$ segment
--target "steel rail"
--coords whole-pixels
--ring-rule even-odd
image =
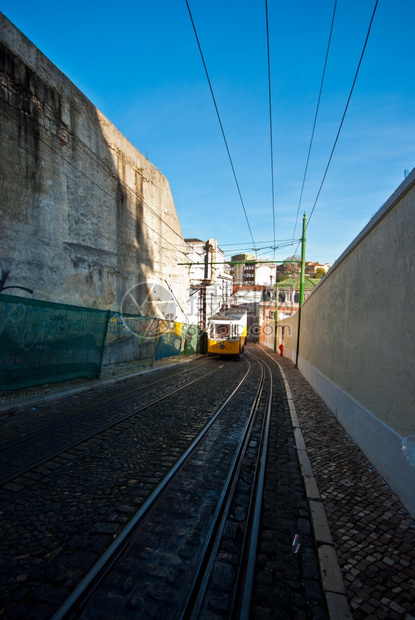
[[[248,376],[250,369],[250,364],[248,360],[248,370],[232,392],[222,404],[206,425],[148,498],[118,536],[67,599],[50,619],[53,620],[62,620],[72,618],[77,611],[81,608],[120,556],[128,543],[133,537],[144,519],[167,488],[170,483],[224,411],[240,389]]]
[[[251,438],[251,433],[260,401],[264,385],[264,372],[261,365],[261,375],[260,382],[236,450],[234,454],[224,486],[207,536],[202,551],[196,573],[193,578],[193,582],[184,608],[180,617],[184,620],[189,618],[193,619],[198,617],[208,585],[227,518],[235,492],[243,460]]]
[[[75,447],[97,435],[110,429],[157,404],[195,383],[200,381],[221,368],[223,366],[219,366],[208,373],[195,379],[159,398],[127,414],[122,416],[115,421],[104,424],[98,429],[85,434],[80,438],[70,441],[56,449],[45,454],[39,458],[35,459],[28,464],[4,476],[0,477],[0,486],[5,484],[13,479],[30,471],[34,468],[59,455]],[[55,432],[57,428],[53,427],[49,432]],[[30,437],[25,440],[27,442],[32,438]],[[94,414],[100,411],[99,409],[92,414]]]
[[[266,413],[263,426],[260,448],[260,458],[255,477],[256,484],[255,485],[254,502],[250,508],[249,520],[252,525],[245,531],[249,532],[249,540],[244,541],[244,546],[243,555],[247,558],[246,562],[240,562],[240,570],[243,565],[246,568],[244,574],[239,575],[237,588],[238,592],[239,603],[238,616],[239,620],[248,620],[250,615],[251,604],[255,570],[261,515],[263,493],[264,489],[270,424],[271,418],[272,393],[273,387],[271,368],[266,361],[260,360],[268,369],[270,382],[266,408]],[[251,353],[249,354],[258,359],[261,359]]]
[[[261,437],[254,477],[254,482],[248,509],[248,513],[237,575],[231,598],[230,608],[227,612],[227,618],[249,618],[254,578],[261,513],[261,508],[264,485],[270,421],[273,383],[270,368],[266,361],[247,351],[249,356],[255,358],[260,365],[264,376],[266,367],[269,375],[269,385],[266,400],[264,417],[261,430]],[[221,540],[232,499],[230,495],[224,515],[223,521],[220,525],[206,572],[197,595],[196,601],[190,615],[183,615],[182,619],[197,620],[202,608],[208,587],[208,582],[213,571],[214,564]],[[259,406],[259,397],[256,405]]]

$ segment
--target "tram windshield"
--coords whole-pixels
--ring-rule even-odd
[[[215,327],[216,337],[219,338],[229,338],[230,334],[230,325],[228,324],[216,324]]]
[[[238,338],[240,335],[240,331],[237,324],[233,323],[213,323],[210,325],[209,336],[211,338],[221,339]]]

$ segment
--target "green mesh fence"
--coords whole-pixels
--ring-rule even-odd
[[[135,315],[110,311],[107,336],[107,343],[127,337],[134,336],[141,344],[148,340],[154,341],[158,333],[160,320],[154,317]]]
[[[155,318],[115,312],[111,312],[108,325],[108,329],[104,352],[103,365],[114,364],[130,361],[136,361],[140,360],[148,362],[153,360],[158,329],[159,320]]]
[[[180,356],[182,339],[181,338],[181,324],[172,321],[158,320],[158,331],[156,335],[155,348],[155,358],[156,360],[169,357]]]
[[[182,355],[187,356],[206,352],[206,344],[205,333],[196,325],[186,324],[158,319],[158,318],[111,312],[108,327],[105,363],[112,363],[137,359],[160,359]]]
[[[198,354],[206,352],[206,342],[204,336],[205,333],[196,325],[165,321],[159,321],[158,330],[155,346],[155,359],[182,355],[187,356]]]
[[[201,354],[205,354],[207,349],[206,347],[207,343],[206,336],[206,332],[200,329],[197,325],[187,324],[182,324],[181,332],[182,338],[182,354],[186,355]]]
[[[188,356],[206,352],[206,334],[198,326],[163,320],[157,318],[111,312],[108,326],[108,330],[104,355],[104,364],[117,363],[132,360],[158,360],[170,357]]]
[[[64,381],[80,377],[93,378],[100,375],[103,350],[106,337],[109,312],[105,311],[17,297],[0,294],[0,390],[8,390],[48,383]]]

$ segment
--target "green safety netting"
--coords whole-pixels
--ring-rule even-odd
[[[207,349],[206,332],[198,327],[197,325],[189,324],[182,324],[181,330],[182,340],[182,354],[186,355],[201,354],[205,354]]]
[[[109,321],[108,325],[107,342],[121,339],[126,337],[135,336],[141,344],[148,340],[154,341],[159,331],[158,326],[161,321],[157,318],[139,315],[135,315],[110,311]]]
[[[157,360],[164,358],[183,355],[187,356],[206,352],[206,344],[203,331],[198,326],[191,324],[186,324],[149,317],[111,312],[108,328],[107,344],[134,337],[137,343],[138,349],[144,351],[136,354],[140,358],[153,358]]]
[[[105,311],[0,294],[0,390],[8,390],[53,382],[65,381],[79,377],[94,378],[100,375],[103,350],[106,337],[109,312]]]
[[[197,325],[192,325],[160,320],[158,327],[158,332],[155,344],[155,359],[183,355],[187,356],[196,354],[202,352],[202,332]]]

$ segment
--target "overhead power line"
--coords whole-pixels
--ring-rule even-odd
[[[292,243],[297,240],[289,239],[286,239],[282,240],[265,240],[257,241],[258,244],[273,243],[273,242],[284,243],[288,243],[288,242]],[[246,246],[250,246],[249,242],[235,242],[237,243],[221,244],[220,245],[221,248],[226,247],[235,246],[242,247]]]
[[[234,249],[225,251],[226,254],[233,253],[231,254],[240,253],[248,253],[249,251],[253,251],[270,250],[274,250],[279,249],[284,247],[288,247],[295,244],[299,240],[291,240],[287,242],[281,242],[277,245],[270,245],[259,247],[258,246],[254,249],[249,247]]]
[[[309,224],[314,211],[327,175],[328,171],[339,137],[345,118],[352,95],[357,79],[368,41],[371,29],[377,8],[378,4],[378,0],[376,0],[370,21],[366,37],[352,85],[341,121],[327,165],[312,209],[308,219],[307,228]]]
[[[271,250],[274,252],[277,250],[281,250],[295,245],[298,241],[297,239],[291,239],[289,240],[282,240],[274,242],[272,241],[266,241],[260,242],[260,248],[257,244],[256,248],[253,248],[247,244],[229,244],[221,245],[221,249],[223,249],[225,255],[232,256],[240,254],[249,254],[254,251],[258,256],[258,252],[267,253]],[[266,243],[271,245],[261,245]],[[235,246],[237,247],[230,247]]]
[[[273,145],[273,137],[272,114],[272,99],[271,76],[270,49],[269,29],[268,8],[268,1],[265,0],[266,27],[267,47],[268,84],[269,98],[269,114],[270,136],[270,152],[271,174],[271,183],[272,205],[272,214],[273,228],[274,246],[275,244],[276,231],[275,224],[275,202],[274,179],[274,168]]]
[[[237,177],[227,141],[219,111],[216,101],[209,75],[199,39],[188,1],[186,0],[186,3],[193,29],[202,61],[209,86],[214,105],[218,119],[224,141],[230,163],[240,199],[248,227],[254,247],[256,246],[253,236],[250,224],[245,206]]]
[[[307,156],[306,163],[302,185],[301,190],[294,229],[293,236],[294,238],[295,236],[299,213],[301,205],[304,188],[307,174],[310,157],[314,136],[317,121],[319,110],[322,92],[325,76],[330,48],[333,29],[336,11],[337,4],[337,0],[335,0],[333,13],[325,60],[320,87],[318,99],[312,131],[308,152]]]

